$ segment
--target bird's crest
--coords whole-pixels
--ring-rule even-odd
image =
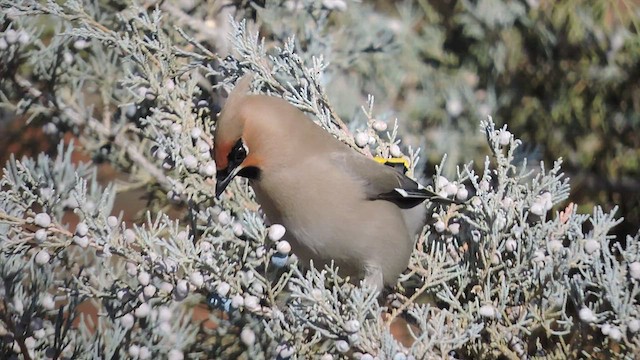
[[[230,93],[222,110],[218,118],[214,138],[214,153],[216,164],[219,169],[227,167],[227,158],[233,147],[241,137],[244,125],[244,119],[237,117],[238,113],[242,108],[241,104],[243,100],[247,95],[251,85],[253,77],[253,73],[247,73],[239,80],[234,88]]]
[[[248,95],[254,74],[249,72],[237,81],[236,85],[229,95],[220,114],[218,122],[222,124],[236,121],[235,120],[236,114],[241,107],[240,105],[243,99]]]
[[[236,108],[237,103],[248,94],[254,75],[252,72],[248,72],[239,79],[234,88],[230,93],[227,99],[225,104],[225,108]]]

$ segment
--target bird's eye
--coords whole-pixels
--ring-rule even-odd
[[[248,149],[247,148],[243,143],[241,139],[237,141],[237,142],[229,155],[229,160],[235,164],[239,164],[243,162],[246,157],[248,153]]]
[[[236,162],[242,162],[245,158],[247,154],[246,153],[246,149],[243,147],[241,147],[235,151],[235,155],[234,158]]]

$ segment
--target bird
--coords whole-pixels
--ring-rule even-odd
[[[282,98],[263,94],[248,94],[253,75],[249,74],[241,78],[227,99],[217,119],[213,142],[213,154],[216,165],[216,197],[220,198],[231,181],[237,177],[246,177],[254,192],[256,199],[269,223],[283,225],[286,230],[284,239],[290,243],[292,251],[304,265],[312,262],[316,269],[333,263],[341,276],[357,281],[361,280],[378,290],[395,285],[401,273],[407,268],[416,237],[426,223],[426,206],[421,205],[424,200],[433,197],[432,193],[402,172],[378,162],[348,146],[315,123],[300,110]]]

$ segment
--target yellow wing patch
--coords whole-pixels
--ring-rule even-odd
[[[404,158],[405,157],[399,158],[395,157],[389,158],[384,158],[376,155],[373,159],[377,162],[384,165],[390,166],[397,170],[401,170],[402,173],[407,173],[410,165],[408,159]]]

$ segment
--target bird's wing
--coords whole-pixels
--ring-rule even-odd
[[[350,151],[335,152],[331,154],[332,160],[338,168],[348,174],[363,185],[366,198],[372,200],[384,200],[392,202],[404,209],[411,208],[428,199],[446,200],[419,184],[402,173],[389,166],[384,165],[374,161],[349,149]]]

